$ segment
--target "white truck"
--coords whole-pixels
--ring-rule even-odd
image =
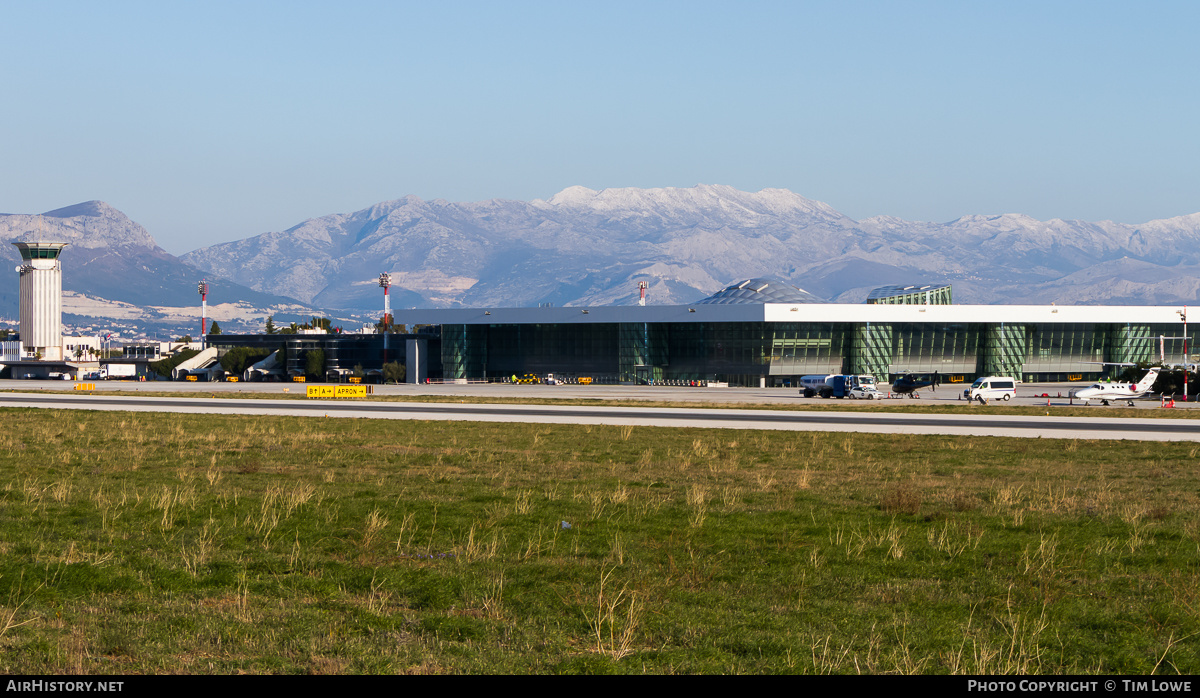
[[[806,375],[801,377],[801,386],[800,393],[805,397],[819,396],[823,398],[835,397],[842,398],[851,395],[851,391],[861,388],[870,391],[875,391],[875,378],[871,375],[829,374],[827,375]]]
[[[136,378],[137,372],[137,366],[133,364],[108,363],[101,366],[99,373],[102,380],[131,380]]]

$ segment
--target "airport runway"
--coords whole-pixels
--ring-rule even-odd
[[[200,397],[173,398],[45,392],[37,393],[0,393],[0,406],[71,409],[318,417],[516,422],[817,431],[994,436],[1040,438],[1119,439],[1171,441],[1200,441],[1200,420],[1167,419],[988,415],[981,410],[970,414],[915,414],[774,410],[725,409],[494,404],[245,399]]]
[[[373,385],[376,395],[453,397],[462,399],[483,398],[589,400],[635,400],[648,402],[705,403],[728,405],[784,405],[796,407],[807,405],[854,404],[851,400],[803,398],[795,388],[707,388],[672,386],[593,385],[518,385],[499,383],[436,383],[425,385]],[[307,384],[288,383],[230,382],[102,381],[94,383],[98,390],[105,392],[158,392],[220,395],[253,394],[303,394]],[[1066,406],[1071,404],[1070,391],[1088,385],[1079,383],[1020,384],[1013,405]],[[920,390],[920,399],[890,399],[887,404],[935,404],[964,406],[961,393],[967,384],[944,384],[938,391]],[[71,382],[40,380],[0,380],[0,390],[73,393]],[[1135,403],[1139,409],[1158,409],[1157,399],[1143,399]],[[1200,403],[1179,403],[1177,408],[1197,408]],[[1096,406],[1098,413],[1104,409]]]

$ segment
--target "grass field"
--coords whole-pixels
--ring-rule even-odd
[[[9,673],[558,673],[830,673],[1195,673],[1200,671],[1200,485],[1195,444],[360,420],[158,415],[5,409],[0,453],[0,670]]]

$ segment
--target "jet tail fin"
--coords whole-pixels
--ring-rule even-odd
[[[1137,392],[1145,392],[1150,390],[1156,380],[1159,370],[1158,368],[1153,368],[1148,371],[1145,377],[1138,382],[1135,387]]]

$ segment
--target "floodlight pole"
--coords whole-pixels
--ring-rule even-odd
[[[1183,363],[1184,367],[1184,382],[1183,391],[1185,404],[1188,400],[1188,363],[1189,355],[1188,351],[1187,312],[1187,306],[1185,305],[1182,311],[1177,311],[1180,315],[1183,323],[1184,331],[1184,341],[1183,345],[1184,349],[1183,353],[1184,357]]]
[[[383,363],[386,364],[388,360],[389,338],[389,328],[391,321],[389,288],[391,284],[390,274],[386,273],[380,273],[378,282],[379,286],[383,288],[384,294],[384,313],[382,321],[383,341]]]
[[[206,301],[208,290],[208,285],[206,280],[202,280],[198,285],[198,292],[201,296],[202,306],[201,329],[201,349],[206,349],[206,326],[207,308]]]

